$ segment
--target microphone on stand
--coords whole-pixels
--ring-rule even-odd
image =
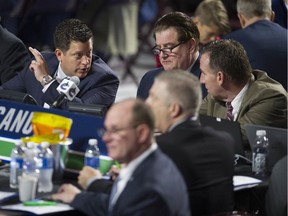
[[[57,88],[57,90],[60,94],[50,107],[53,108],[59,108],[65,98],[69,100],[70,101],[72,101],[78,93],[80,91],[78,87],[76,87],[80,84],[80,80],[77,76],[73,76],[69,79],[63,79],[62,81]]]

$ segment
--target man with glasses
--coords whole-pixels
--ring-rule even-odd
[[[129,99],[113,105],[108,112],[104,123],[106,130],[102,138],[106,144],[109,156],[115,160],[126,164],[125,168],[122,168],[118,176],[113,185],[111,193],[82,192],[74,186],[67,184],[61,186],[57,194],[52,195],[53,200],[60,200],[83,212],[88,215],[109,215],[113,216],[136,215],[143,215],[156,216],[161,215],[170,216],[174,215],[183,216],[190,216],[187,191],[183,178],[172,161],[158,149],[157,145],[154,141],[154,119],[153,114],[149,107],[141,100]]]
[[[151,70],[146,73],[142,78],[139,85],[137,92],[137,97],[145,100],[148,96],[149,91],[153,83],[155,77],[163,71],[175,69],[180,69],[189,71],[196,76],[200,78],[200,73],[198,57],[199,57],[199,32],[197,27],[189,16],[183,13],[179,12],[171,12],[161,17],[156,23],[154,29],[154,37],[156,44],[153,49],[153,53],[159,56],[160,61],[163,67]],[[202,88],[203,96],[205,96],[207,91]]]

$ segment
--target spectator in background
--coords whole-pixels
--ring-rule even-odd
[[[196,9],[193,17],[192,18],[194,22],[197,26],[200,34],[200,43],[203,44],[203,45],[215,40],[219,37],[226,34],[230,32],[231,29],[228,16],[227,11],[222,1],[220,0],[205,0],[200,3]]]
[[[86,24],[77,19],[68,19],[58,24],[54,36],[55,52],[43,52],[42,54],[35,49],[29,48],[31,52],[34,56],[34,60],[12,79],[0,86],[5,89],[27,93],[36,99],[39,105],[44,106],[50,105],[58,99],[60,93],[56,90],[62,80],[74,76],[80,77],[79,92],[74,99],[75,102],[89,104],[99,104],[108,107],[114,102],[119,83],[119,80],[112,70],[97,56],[93,55],[93,34]],[[67,105],[67,100],[64,100],[59,108],[65,109]]]
[[[155,55],[159,55],[161,63],[163,67],[157,68],[149,71],[145,73],[140,82],[137,92],[137,97],[142,99],[146,99],[155,77],[162,72],[167,70],[178,69],[187,70],[198,77],[200,77],[199,63],[198,59],[199,55],[199,32],[197,26],[194,24],[189,16],[183,13],[179,12],[171,12],[159,18],[155,24],[154,29],[154,37],[156,44],[154,48],[153,47],[153,52]],[[203,95],[206,95],[205,89],[202,90],[204,91]]]
[[[199,113],[205,115],[223,118],[227,118],[227,110],[226,106],[231,105],[233,109],[232,114],[232,120],[239,122],[241,127],[244,146],[245,150],[251,150],[247,138],[245,130],[243,126],[248,123],[253,124],[287,128],[287,93],[281,84],[270,78],[265,72],[258,70],[252,70],[249,60],[243,47],[239,42],[232,40],[220,40],[211,43],[203,47],[200,60],[201,76],[200,81],[207,87],[208,94],[202,102]]]
[[[108,111],[104,124],[106,128],[103,139],[107,146],[109,156],[113,159],[126,164],[121,170],[118,177],[114,183],[111,194],[90,192],[83,192],[71,185],[62,185],[59,190],[59,193],[52,195],[53,199],[62,201],[68,203],[73,207],[89,215],[109,215],[113,216],[136,215],[142,215],[157,216],[161,215],[170,216],[190,216],[188,199],[186,186],[180,173],[172,161],[159,150],[157,145],[154,141],[154,118],[152,113],[148,106],[141,100],[130,99],[114,104]]]
[[[274,22],[277,23],[282,26],[282,27],[287,29],[287,16],[288,4],[288,0],[272,0],[272,9],[275,13],[275,17]]]
[[[1,46],[0,53],[0,85],[9,80],[13,77],[16,76],[17,72],[21,71],[24,67],[24,66],[29,64],[31,60],[30,55],[26,47],[22,41],[17,37],[6,29],[4,28],[0,25],[0,48]],[[1,16],[0,19],[1,21]]]
[[[287,91],[287,29],[284,28],[273,22],[274,17],[274,13],[271,8],[271,0],[237,0],[237,6],[238,16],[243,29],[235,31],[223,37],[225,39],[233,39],[241,43],[244,47],[247,53],[251,65],[253,69],[259,69],[267,72],[270,77],[281,83]]]
[[[155,117],[156,127],[161,134],[156,137],[156,142],[161,150],[170,157],[184,177],[188,189],[190,204],[190,209],[193,216],[212,215],[233,210],[234,197],[233,192],[234,156],[234,141],[230,134],[223,131],[217,131],[208,127],[201,127],[198,119],[197,119],[202,97],[199,79],[188,72],[179,69],[162,73],[155,78],[154,83],[151,88],[146,103],[152,108]]]

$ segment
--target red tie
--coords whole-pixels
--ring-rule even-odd
[[[227,114],[226,118],[231,121],[233,121],[234,120],[232,112],[233,110],[233,105],[232,107],[231,102],[226,102]]]

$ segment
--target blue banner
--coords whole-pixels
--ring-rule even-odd
[[[99,148],[102,155],[107,155],[107,150],[105,145],[101,138],[97,133],[97,129],[103,127],[104,119],[96,116],[85,114],[81,114],[55,109],[48,109],[37,106],[3,100],[0,99],[0,137],[13,139],[17,139],[28,136],[32,136],[33,134],[31,123],[32,116],[34,111],[41,112],[51,113],[70,118],[73,120],[72,128],[71,128],[69,136],[74,142],[68,148],[72,150],[84,152],[86,149],[88,142],[89,138],[96,138],[99,144]]]

